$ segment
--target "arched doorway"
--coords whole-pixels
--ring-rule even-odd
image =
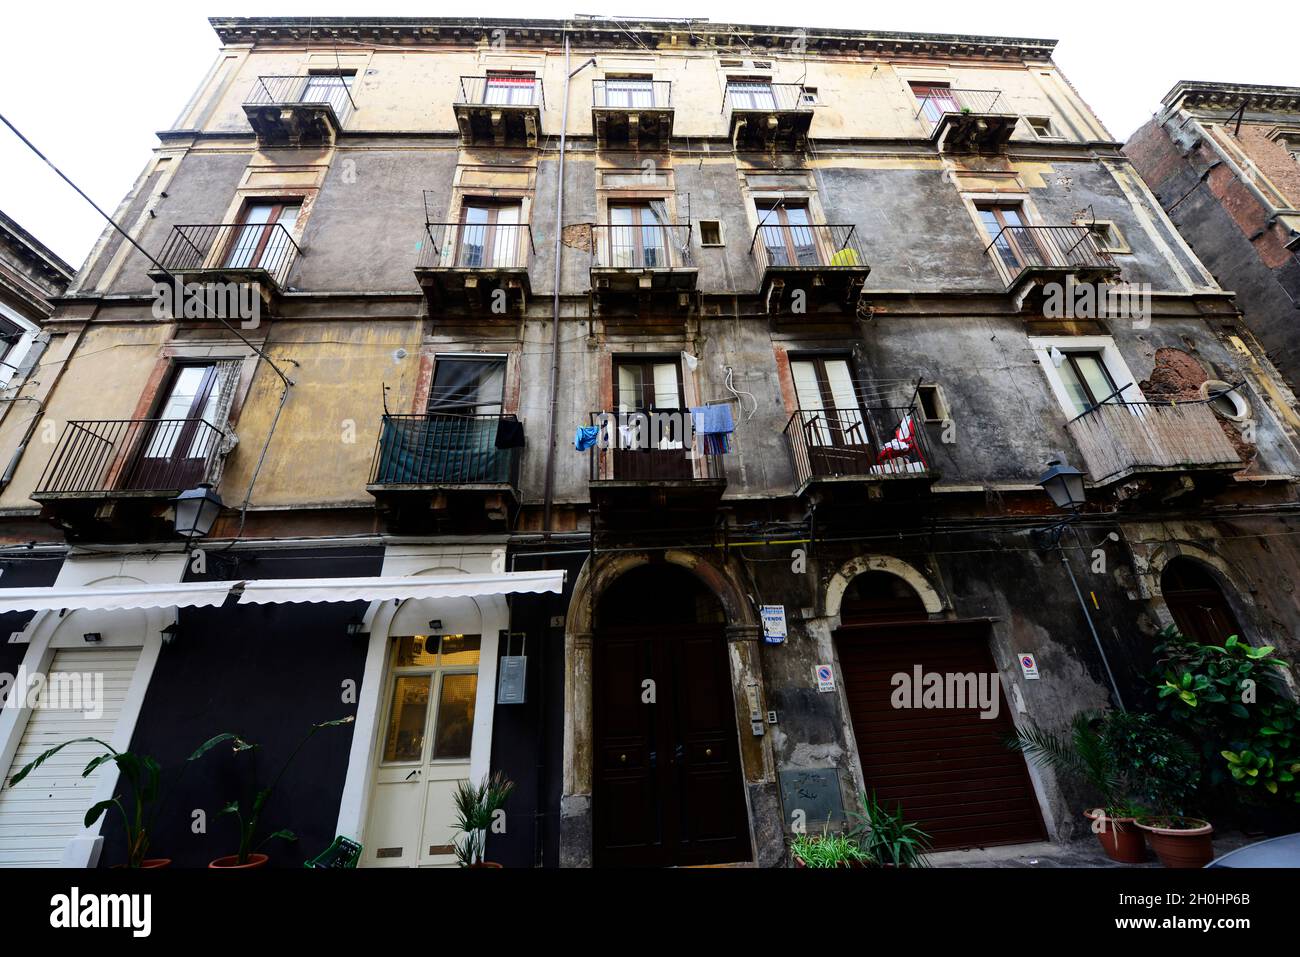
[[[1023,756],[1008,749],[1004,741],[1015,731],[989,647],[988,621],[929,620],[922,597],[903,579],[887,572],[870,571],[850,581],[841,603],[841,624],[835,635],[843,686],[866,788],[889,806],[901,804],[905,816],[930,834],[937,849],[1016,843],[1044,839],[1045,832],[1038,803]]]
[[[752,858],[722,604],[694,575],[679,566],[663,563],[634,568],[612,583],[597,602],[592,650],[593,760],[592,828],[593,863],[599,866],[664,866],[748,861]]]
[[[1198,643],[1219,645],[1230,635],[1242,635],[1241,627],[1218,582],[1202,563],[1185,557],[1174,557],[1165,567],[1161,575],[1161,592],[1180,633]]]

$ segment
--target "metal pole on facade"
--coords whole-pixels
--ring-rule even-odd
[[[1097,648],[1111,688],[1117,706],[1120,711],[1126,711],[1121,694],[1114,676],[1105,650],[1095,626],[1092,616],[1087,606],[1067,555],[1058,537],[1056,545],[1063,564],[1073,587],[1077,599]],[[1077,531],[1071,526],[1077,544],[1078,540]]]

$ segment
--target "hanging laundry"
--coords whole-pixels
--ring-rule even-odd
[[[512,418],[502,417],[498,422],[495,440],[495,448],[502,449],[523,447],[525,443],[523,424],[516,419]]]
[[[596,445],[599,439],[600,429],[598,426],[577,426],[575,434],[575,449],[578,451],[584,451],[590,449]]]
[[[727,454],[730,450],[730,437],[734,430],[734,422],[728,402],[691,408],[692,428],[701,438],[701,449],[705,455]]]
[[[884,462],[911,455],[915,453],[919,455],[912,416],[909,412],[902,420],[896,430],[894,439],[884,444],[878,453],[878,460]]]

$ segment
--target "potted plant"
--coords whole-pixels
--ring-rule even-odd
[[[858,842],[847,834],[831,834],[825,827],[821,835],[810,836],[806,834],[798,834],[790,841],[790,849],[795,868],[839,868],[868,867],[873,861],[869,854],[859,846]]]
[[[1128,794],[1128,786],[1114,748],[1115,738],[1107,732],[1108,717],[1091,713],[1080,713],[1072,720],[1068,737],[1032,727],[1019,730],[1007,744],[1043,766],[1082,778],[1101,802],[1083,813],[1107,856],[1119,863],[1141,863],[1147,859],[1142,832],[1135,827],[1138,809]]]
[[[470,868],[501,868],[501,864],[484,860],[487,830],[495,824],[497,812],[501,811],[515,785],[500,770],[490,777],[486,777],[476,786],[466,779],[459,782],[453,798],[457,815],[456,826],[463,836],[454,845],[460,866]]]
[[[132,795],[132,810],[128,813],[120,795],[96,803],[85,813],[84,826],[91,827],[109,808],[117,808],[122,818],[127,844],[127,860],[125,866],[131,868],[156,868],[168,866],[171,862],[169,858],[145,858],[150,842],[150,829],[159,807],[161,768],[152,756],[118,751],[106,742],[91,736],[66,741],[45,751],[12,776],[9,782],[10,787],[17,785],[35,769],[66,747],[81,743],[92,743],[103,748],[105,752],[92,758],[82,772],[82,777],[87,777],[102,765],[111,761],[116,764],[121,778],[129,784]]]
[[[924,855],[932,849],[931,836],[917,825],[905,820],[900,802],[891,810],[877,800],[874,792],[858,794],[858,808],[850,811],[850,816],[856,823],[849,835],[867,855],[870,860],[882,867],[915,868],[928,866]]]
[[[270,856],[257,850],[273,839],[296,840],[296,836],[289,830],[279,830],[254,843],[259,832],[260,816],[280,780],[302,747],[320,730],[354,722],[353,715],[313,725],[284,763],[269,785],[258,790],[246,809],[241,799],[231,801],[223,807],[217,816],[234,815],[239,825],[239,844],[236,854],[220,857],[208,864],[211,869],[250,869],[264,867]],[[208,740],[189,757],[189,761],[196,760],[221,743],[229,741],[233,743],[233,753],[238,754],[253,751],[259,747],[232,733],[223,733]]]

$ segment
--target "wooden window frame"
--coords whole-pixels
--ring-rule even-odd
[[[618,383],[620,369],[624,367],[641,366],[643,372],[641,382],[641,402],[646,404],[627,410],[630,412],[688,412],[684,378],[680,356],[648,355],[631,354],[613,357],[612,365],[614,398],[612,405],[615,411],[621,408],[621,395]],[[671,363],[675,368],[679,406],[672,409],[657,409],[654,405],[654,383],[653,366]]]

